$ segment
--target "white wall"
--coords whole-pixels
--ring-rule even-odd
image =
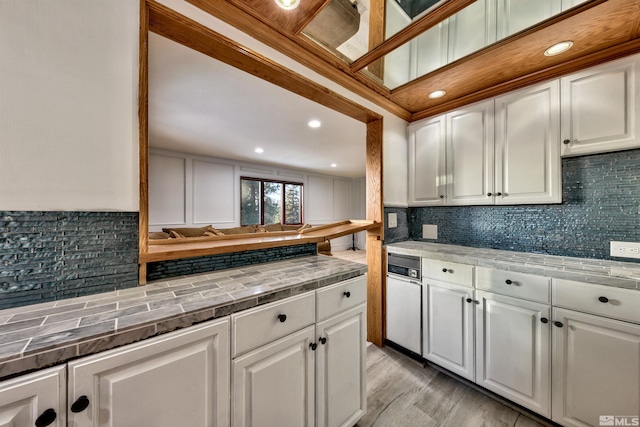
[[[0,0],[0,210],[111,210],[138,211],[138,74],[139,2],[130,0]]]
[[[197,227],[209,224],[219,229],[240,226],[240,177],[251,177],[303,183],[304,222],[314,225],[324,224],[347,219],[364,219],[365,205],[364,178],[354,179],[286,169],[265,165],[255,164],[155,149],[150,149],[149,164],[149,219],[151,231],[158,231],[165,227],[176,226]],[[345,249],[353,244],[349,236],[332,240],[332,249]],[[358,245],[364,247],[364,241]]]

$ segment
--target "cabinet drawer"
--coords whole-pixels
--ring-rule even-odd
[[[231,315],[232,323],[232,351],[233,357],[287,335],[315,323],[315,291],[304,294]]]
[[[546,277],[481,267],[477,267],[476,272],[476,288],[519,298],[547,303],[550,303],[550,279]]]
[[[640,323],[640,291],[624,289],[607,286],[592,284],[561,279],[553,279],[553,305],[627,321]]]
[[[473,271],[474,267],[472,265],[462,264],[452,262],[427,259],[422,258],[422,276],[424,277],[462,286],[473,287]]]
[[[367,301],[367,297],[366,276],[361,276],[356,278],[344,281],[321,289],[317,291],[317,315],[318,321],[324,320],[338,313],[346,310]]]

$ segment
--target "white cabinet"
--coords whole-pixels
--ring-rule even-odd
[[[67,425],[66,418],[66,368],[62,366],[36,372],[0,382],[0,425],[8,427],[37,426],[65,427]]]
[[[69,425],[77,427],[104,426],[139,426],[172,427],[181,425],[209,427],[229,425],[229,320],[225,319],[213,321],[116,349],[83,358],[68,364]]]
[[[561,78],[562,102],[562,156],[571,156],[635,148],[640,146],[640,85],[640,60],[637,55],[608,63]]]
[[[266,345],[233,360],[232,367],[232,426],[270,427],[274,426],[293,427],[314,426],[314,396],[315,388],[314,378],[315,353],[308,348],[315,343],[315,333],[313,325]]]
[[[494,182],[494,127],[493,116],[494,102],[490,100],[461,109],[446,115],[446,148],[447,182],[446,201],[448,205],[493,204],[492,194]]]
[[[445,163],[445,115],[434,118],[409,126],[409,206],[425,206],[444,205],[446,188]]]
[[[553,420],[566,426],[595,426],[602,425],[600,416],[619,416],[622,422],[627,422],[624,416],[634,416],[637,422],[640,411],[640,325],[606,318],[564,309],[554,308],[553,340],[554,344],[553,367],[554,376],[553,389]],[[636,424],[614,424],[618,425],[638,425]]]
[[[551,390],[550,323],[549,325],[550,305],[476,290],[476,296],[479,302],[476,312],[476,383],[544,416],[550,417]]]
[[[496,41],[496,0],[478,0],[454,15],[448,19],[449,34],[448,45],[448,54],[447,58],[449,63],[482,49]]]
[[[562,3],[561,0],[498,0],[497,13],[498,28],[497,33],[497,40],[502,39],[541,22],[548,18],[561,12]]]
[[[423,331],[423,357],[469,380],[474,381],[474,318],[473,313],[475,302],[472,288],[453,285],[431,279],[424,278],[423,314],[424,318]]]
[[[366,276],[361,276],[317,290],[231,315],[233,350],[231,392],[231,425],[235,427],[244,426],[284,426],[299,427],[303,426],[344,427],[355,425],[366,411],[365,347],[366,341]]]
[[[495,194],[495,204],[499,205],[533,203],[560,203],[562,196],[559,147],[560,143],[559,120],[559,84],[556,80],[505,95],[495,99],[495,127],[496,153]]]

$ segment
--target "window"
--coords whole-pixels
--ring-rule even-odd
[[[285,224],[303,224],[302,209],[303,183],[284,182],[241,177],[241,225],[280,223]]]

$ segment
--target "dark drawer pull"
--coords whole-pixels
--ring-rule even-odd
[[[548,319],[544,317],[543,316],[540,320],[541,322],[545,324],[548,323]]]
[[[504,282],[508,285],[511,285],[513,283],[512,280],[508,279]]]
[[[277,316],[279,321],[283,323],[284,322],[286,321],[287,317],[285,314],[280,314]]]
[[[467,298],[466,301],[468,303],[472,303],[473,301],[473,299],[469,298]]]
[[[85,395],[81,395],[71,406],[71,412],[75,413],[79,413],[83,411],[89,406],[90,402],[87,396]]]
[[[342,294],[347,298],[349,298],[351,295],[352,294],[348,291],[346,291]]]
[[[563,144],[567,145],[571,143],[572,142],[568,139],[565,139],[563,142]]]
[[[558,321],[555,321],[554,324],[555,326],[560,328],[564,326],[562,322]]]
[[[602,296],[598,298],[599,301],[603,303],[608,303],[609,301],[610,300],[606,297]]]
[[[319,340],[322,345],[325,345],[327,341],[327,338],[325,337],[320,337]]]
[[[35,426],[38,427],[45,427],[51,425],[56,420],[57,416],[56,412],[53,408],[49,408],[44,411],[35,421]]]
[[[445,273],[450,272],[448,273],[453,273],[453,270],[451,269],[444,268],[441,270]]]
[[[311,350],[314,351],[317,349],[317,344],[315,343],[311,343],[310,346]]]

